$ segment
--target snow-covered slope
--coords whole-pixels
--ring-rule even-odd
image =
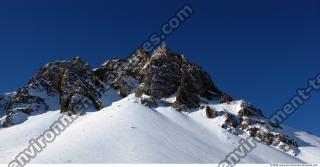
[[[169,106],[161,105],[154,108],[150,108],[140,104],[140,99],[131,94],[125,98],[119,98],[118,91],[110,90],[102,97],[106,107],[100,111],[92,112],[88,112],[80,117],[69,127],[42,151],[36,158],[31,161],[33,163],[218,163],[224,159],[227,154],[237,147],[241,138],[246,138],[249,136],[244,133],[237,136],[220,127],[223,117],[219,117],[212,119],[207,118],[205,109],[195,109],[188,112],[179,112]],[[35,138],[42,134],[56,120],[60,117],[61,113],[57,110],[29,117],[27,121],[12,127],[0,129],[0,163],[8,163],[21,151],[27,148],[30,139]],[[240,163],[320,163],[320,138],[285,126],[283,130],[298,142],[300,151],[297,157],[261,143]],[[239,112],[241,101],[236,101],[226,104],[209,104],[218,111],[221,110],[232,113]]]

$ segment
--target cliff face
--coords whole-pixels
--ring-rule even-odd
[[[15,95],[16,94],[15,92],[13,93],[0,94],[0,118],[4,117],[6,113],[6,108],[7,110],[8,105],[11,100]]]
[[[110,60],[103,64],[100,68],[95,71],[96,76],[105,83],[111,83],[114,88],[120,89],[121,95],[125,97],[129,94],[135,92],[140,95],[144,94],[149,96],[154,99],[166,98],[174,95],[178,96],[173,106],[181,110],[187,107],[199,107],[201,97],[212,100],[232,101],[231,97],[221,91],[216,87],[208,74],[195,64],[189,63],[187,59],[181,54],[174,53],[168,48],[166,44],[164,44],[156,50],[151,55],[139,48],[132,56],[125,59],[116,59]]]

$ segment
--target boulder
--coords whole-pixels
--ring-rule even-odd
[[[208,106],[207,105],[206,110],[205,108],[207,118],[209,118],[213,119],[217,117],[218,115],[217,111],[216,111],[212,108]]]

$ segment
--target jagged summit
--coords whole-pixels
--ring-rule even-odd
[[[100,93],[104,88],[102,82],[95,76],[91,67],[79,57],[76,57],[69,61],[57,61],[46,64],[37,72],[27,84],[27,85],[19,89],[16,93],[7,103],[5,111],[6,115],[6,119],[2,124],[7,127],[15,124],[14,115],[20,113],[28,114],[29,115],[39,111],[46,111],[50,108],[56,108],[53,106],[49,106],[46,101],[51,101],[54,99],[59,102],[61,112],[73,111],[74,106],[79,103],[89,101],[96,106],[97,110],[103,108],[102,102],[100,100]]]
[[[5,113],[6,118],[2,126],[11,126],[16,121],[12,121],[13,115],[20,112],[29,115],[37,111],[45,111],[53,107],[48,105],[46,101],[49,99],[58,99],[61,112],[74,112],[73,109],[77,103],[91,103],[98,110],[102,109],[104,105],[102,104],[101,95],[110,85],[115,89],[119,89],[122,96],[125,97],[131,93],[144,94],[150,97],[148,100],[154,101],[155,99],[166,98],[174,95],[177,97],[176,102],[171,105],[181,111],[186,111],[188,107],[199,107],[202,98],[209,100],[213,100],[232,101],[231,97],[219,90],[214,84],[209,75],[198,66],[190,63],[182,54],[175,53],[170,50],[165,42],[151,54],[139,47],[134,54],[126,58],[120,58],[108,60],[97,69],[93,70],[90,65],[79,57],[76,57],[68,61],[57,61],[46,64],[39,70],[25,86],[18,90],[16,94],[6,103]]]
[[[163,42],[161,46],[154,50],[155,51],[151,54],[154,56],[163,55],[167,56],[171,56],[172,55],[170,49],[169,50],[168,46],[166,42]]]

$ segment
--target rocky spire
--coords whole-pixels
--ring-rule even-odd
[[[169,50],[168,46],[166,42],[163,42],[161,46],[160,46],[154,51],[152,55],[155,56],[159,55],[163,55],[167,56],[171,55],[170,52],[170,48]]]
[[[85,61],[84,61],[78,56],[75,57],[71,60],[75,63],[80,63],[85,64]]]

